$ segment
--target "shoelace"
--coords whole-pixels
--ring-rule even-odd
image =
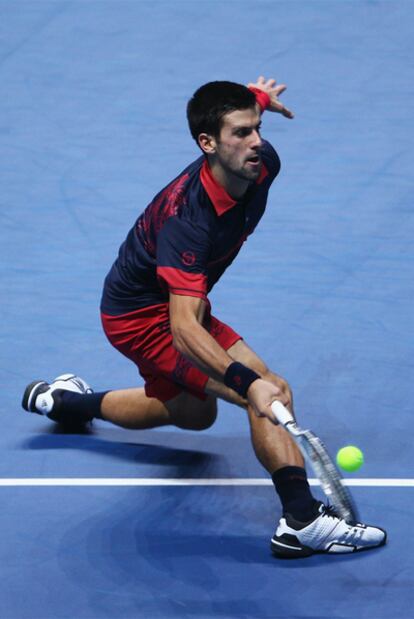
[[[339,519],[340,519],[340,517],[335,510],[334,506],[329,504],[323,505],[323,507],[324,511],[322,513],[327,516],[332,518]]]
[[[338,519],[342,520],[341,516],[335,511],[335,507],[328,503],[325,505],[323,505],[324,509],[323,513],[329,517],[337,518]],[[355,531],[359,530],[354,525],[359,523],[355,522],[348,522],[347,520],[347,524],[351,527],[354,527]]]

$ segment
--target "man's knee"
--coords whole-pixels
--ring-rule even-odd
[[[202,401],[197,400],[193,396],[189,396],[174,406],[168,406],[170,415],[171,423],[177,427],[184,429],[199,431],[205,430],[212,426],[216,420],[217,416],[217,402],[216,398],[212,396],[208,396],[206,400]]]
[[[193,417],[191,417],[190,422],[188,429],[199,431],[205,430],[209,428],[213,425],[216,420],[217,416],[217,403],[215,400],[214,404],[200,411],[196,411]]]

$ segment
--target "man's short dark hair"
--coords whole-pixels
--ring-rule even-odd
[[[206,133],[218,139],[219,137],[223,122],[222,120],[224,115],[236,110],[242,110],[254,107],[256,103],[256,96],[245,86],[237,83],[226,81],[213,81],[202,86],[197,90],[189,101],[187,107],[187,117],[191,134],[198,144],[198,136],[202,133]]]

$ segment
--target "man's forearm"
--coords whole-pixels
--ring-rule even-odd
[[[237,393],[240,399],[236,398],[236,403],[245,407],[247,403],[248,392],[250,385],[261,377],[255,371],[234,360],[197,321],[175,332],[174,343],[175,347],[190,360],[196,366],[216,382]],[[231,401],[235,401],[234,396]]]
[[[176,326],[173,330],[173,341],[174,347],[192,362],[198,368],[212,378],[221,382],[228,367],[234,361],[200,323],[195,320],[184,324]]]

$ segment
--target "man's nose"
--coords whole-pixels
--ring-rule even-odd
[[[252,148],[260,148],[260,147],[262,144],[262,140],[260,134],[257,130],[254,130],[252,134]]]

